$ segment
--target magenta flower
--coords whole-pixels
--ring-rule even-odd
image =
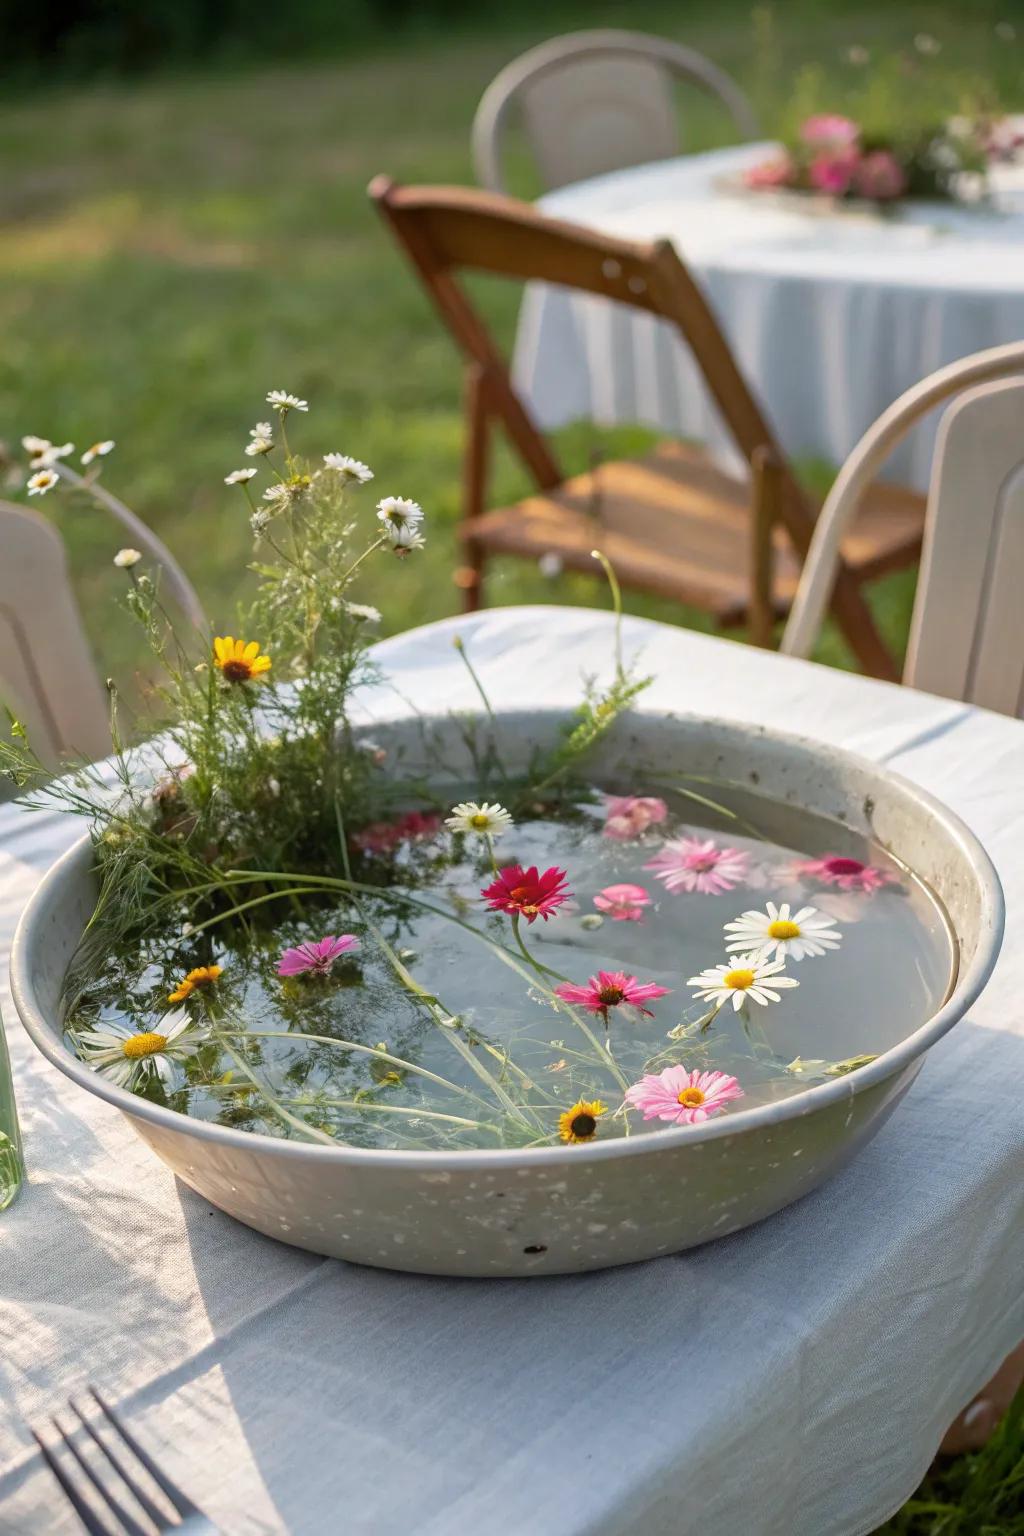
[[[855,859],[832,855],[827,855],[819,859],[795,863],[792,872],[795,878],[812,880],[846,891],[859,891],[871,894],[886,885],[895,883],[895,876],[883,869],[865,864]]]
[[[724,1109],[727,1103],[744,1095],[735,1078],[719,1071],[688,1070],[682,1065],[668,1067],[658,1074],[648,1074],[626,1090],[625,1099],[634,1108],[642,1111],[645,1120],[656,1119],[680,1125],[701,1123]]]
[[[326,975],[334,961],[342,954],[358,948],[360,942],[353,934],[337,936],[328,935],[316,942],[306,942],[296,947],[284,949],[276,971],[279,976],[290,977],[306,973],[312,973],[322,976]]]
[[[670,892],[700,892],[706,894],[720,894],[743,882],[750,868],[750,855],[745,851],[731,847],[719,848],[712,839],[703,840],[681,837],[670,841],[643,867],[654,872]]]
[[[531,925],[539,915],[546,921],[572,894],[566,887],[567,872],[553,866],[540,875],[535,865],[526,870],[516,863],[500,870],[495,881],[481,891],[491,910],[504,912],[511,916],[523,915]]]
[[[652,1011],[642,1006],[644,1002],[668,995],[670,990],[653,983],[640,984],[635,976],[628,976],[624,973],[600,971],[596,977],[591,977],[586,985],[563,983],[554,988],[555,995],[567,1002],[581,1005],[588,1011],[601,1015],[607,1027],[609,1009],[624,1004],[638,1008],[641,1014],[653,1017]]]
[[[907,178],[903,168],[892,153],[880,150],[865,155],[853,169],[853,187],[858,195],[879,201],[892,201],[903,195],[907,187]]]
[[[380,854],[391,852],[405,842],[419,842],[435,837],[441,828],[441,817],[434,813],[410,811],[391,821],[381,821],[369,824],[352,835],[351,840],[353,846],[363,853]]]
[[[594,906],[600,911],[607,914],[615,921],[641,921],[643,916],[643,909],[651,904],[651,897],[644,887],[628,883],[609,885],[593,897]]]
[[[859,154],[855,147],[832,152],[828,151],[816,156],[809,167],[808,176],[812,186],[824,194],[841,197],[849,190],[859,163]]]
[[[816,148],[847,149],[856,145],[860,135],[860,129],[857,123],[845,116],[827,113],[814,115],[805,120],[800,130],[800,136],[805,143]]]
[[[651,826],[665,821],[668,813],[665,801],[656,797],[606,796],[606,819],[603,831],[605,836],[624,841],[637,839]]]

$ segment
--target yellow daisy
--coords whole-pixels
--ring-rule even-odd
[[[259,643],[255,641],[248,642],[228,636],[214,638],[214,662],[228,682],[237,683],[250,681],[267,672],[271,666],[271,658],[260,653]]]
[[[199,967],[191,970],[168,996],[168,1001],[174,1003],[183,1001],[191,995],[193,991],[214,984],[222,973],[223,968],[217,965]]]
[[[607,1112],[607,1107],[602,1101],[585,1101],[581,1099],[559,1117],[559,1134],[562,1141],[568,1143],[578,1143],[593,1139],[596,1135],[598,1118]]]

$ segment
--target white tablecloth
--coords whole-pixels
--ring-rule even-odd
[[[698,1529],[743,1536],[863,1536],[910,1495],[948,1424],[1023,1335],[1024,947],[1024,725],[960,705],[648,622],[628,621],[626,643],[658,677],[648,703],[773,723],[857,749],[895,766],[945,799],[987,842],[1007,890],[1009,935],[993,981],[969,1017],[938,1045],[897,1113],[847,1170],[805,1201],[752,1230],[681,1256],[594,1275],[522,1282],[446,1281],[361,1269],[287,1248],[237,1225],[173,1180],[115,1112],[71,1085],[35,1053],[3,998],[32,1177],[0,1225],[0,1525],[3,1536],[75,1532],[26,1432],[89,1379],[105,1387],[172,1472],[232,1536],[279,1532],[387,1536],[675,1536]],[[474,708],[476,697],[451,647],[461,632],[493,698],[510,703],[575,701],[581,672],[606,669],[612,634],[607,614],[527,607],[446,622],[385,642],[378,654],[404,695],[422,706]],[[75,829],[7,806],[0,814],[0,950],[33,884]],[[366,701],[378,714],[402,708],[386,685]]]
[[[867,427],[899,394],[940,366],[982,348],[1024,338],[1024,172],[1010,167],[993,171],[994,209],[908,202],[891,216],[844,212],[834,215],[806,212],[794,199],[722,189],[745,168],[777,148],[764,143],[681,158],[600,177],[550,193],[540,204],[550,214],[630,239],[671,238],[705,290],[748,381],[759,397],[789,454],[841,464]],[[645,313],[560,288],[535,285],[525,295],[514,358],[514,381],[542,427],[553,428],[581,418],[603,425],[638,422],[669,434],[704,441],[724,464],[739,467],[693,363],[675,331]],[[934,428],[925,424],[893,459],[889,474],[926,489]]]

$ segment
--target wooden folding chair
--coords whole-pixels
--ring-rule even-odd
[[[480,606],[485,560],[494,552],[534,559],[553,552],[570,568],[593,571],[592,548],[600,544],[625,586],[663,595],[711,613],[723,627],[749,621],[752,639],[770,645],[774,620],[787,612],[814,528],[815,507],[803,491],[742,375],[706,300],[669,242],[632,243],[547,218],[528,205],[493,194],[451,187],[400,187],[378,176],[369,193],[405,249],[467,362],[468,441],[464,469],[464,517],[460,531],[468,559],[467,607]],[[591,472],[564,479],[549,446],[512,388],[505,362],[456,277],[462,269],[488,272],[526,281],[547,281],[601,296],[647,311],[678,327],[750,471],[749,483],[728,475],[697,448],[669,441],[638,460],[605,463]],[[866,672],[893,680],[898,673],[861,592],[863,582],[917,560],[923,527],[924,499],[908,490],[882,484],[871,489],[845,539],[831,603],[837,622]],[[539,491],[511,507],[485,511],[490,427],[500,421]]]

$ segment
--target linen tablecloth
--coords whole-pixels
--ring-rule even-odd
[[[995,167],[992,178],[999,200],[990,208],[912,202],[891,214],[806,212],[798,199],[731,189],[744,168],[777,152],[778,146],[758,143],[616,172],[559,190],[541,200],[544,212],[628,239],[671,238],[700,282],[742,368],[789,455],[841,464],[868,426],[901,393],[939,367],[974,351],[1024,337],[1024,169]],[[515,384],[541,427],[553,428],[581,418],[605,425],[640,422],[666,434],[700,440],[733,471],[740,467],[723,424],[678,333],[650,315],[563,288],[533,285],[524,298],[514,360]],[[889,474],[924,491],[929,480],[935,422],[923,425],[893,457]]]
[[[173,1180],[113,1110],[71,1084],[36,1055],[3,996],[30,1171],[29,1185],[0,1223],[0,1533],[47,1536],[76,1530],[26,1432],[90,1379],[105,1388],[160,1459],[231,1536],[289,1532],[499,1536],[674,1536],[704,1528],[743,1536],[863,1536],[901,1504],[924,1472],[945,1428],[1024,1333],[1024,1003],[1024,725],[969,707],[645,621],[626,621],[626,646],[656,678],[645,705],[765,722],[855,749],[912,777],[957,810],[988,845],[1007,891],[1007,940],[993,980],[969,1017],[937,1046],[899,1109],[850,1167],[813,1195],[755,1228],[690,1253],[600,1274],[529,1281],[447,1281],[362,1269],[287,1248],[241,1227]],[[364,698],[371,715],[433,708],[475,708],[477,699],[451,644],[461,633],[493,699],[510,704],[575,702],[582,672],[607,671],[613,631],[607,614],[539,607],[498,610],[408,633],[378,647],[389,678]],[[0,814],[0,949],[39,875],[77,832],[68,822],[7,807]]]

